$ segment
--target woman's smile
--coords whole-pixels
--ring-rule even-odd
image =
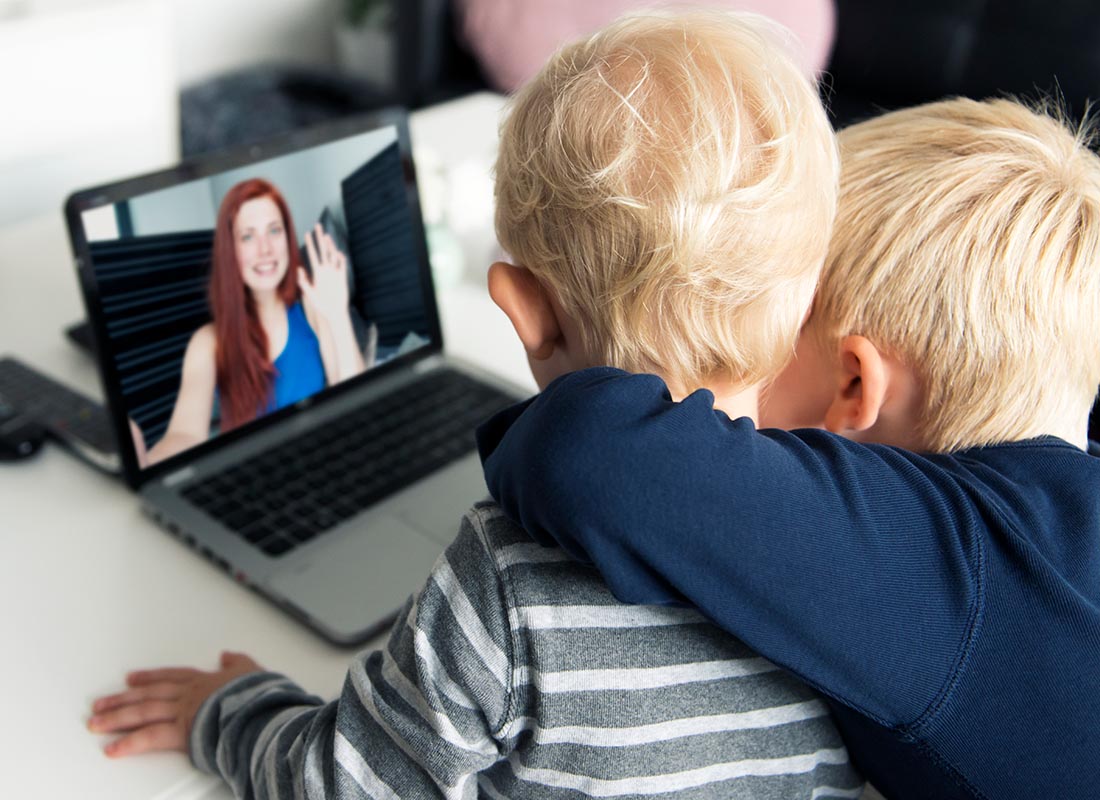
[[[237,259],[244,284],[253,291],[269,291],[277,288],[285,276],[289,262],[289,246],[287,241],[286,226],[279,208],[271,197],[265,196],[244,202],[238,211],[234,225],[234,238]]]

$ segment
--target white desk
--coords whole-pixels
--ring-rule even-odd
[[[180,664],[212,668],[221,649],[239,649],[324,696],[336,696],[352,652],[332,647],[164,533],[139,512],[137,500],[122,482],[100,474],[51,444],[32,459],[0,465],[0,682],[9,698],[6,721],[0,727],[0,764],[4,765],[0,796],[24,798],[87,798],[180,800],[231,796],[220,782],[194,771],[183,754],[162,754],[112,761],[100,752],[104,739],[86,732],[85,721],[92,698],[121,687],[125,671],[139,667]],[[61,213],[0,230],[0,352],[15,355],[93,397],[102,397],[93,363],[62,336],[63,327],[84,316]],[[534,390],[523,353],[505,317],[489,301],[482,277],[495,249],[488,218],[479,235],[467,230],[460,239],[468,262],[463,281],[440,292],[445,341],[449,350]],[[416,147],[430,146],[447,165],[465,162],[464,171],[488,168],[495,150],[501,97],[481,94],[413,114],[412,135]]]

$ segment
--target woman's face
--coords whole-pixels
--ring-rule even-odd
[[[271,197],[265,196],[249,200],[242,204],[236,216],[234,227],[234,240],[236,257],[244,284],[253,291],[274,291],[282,281],[288,268],[289,260],[287,236],[283,218],[278,206]]]

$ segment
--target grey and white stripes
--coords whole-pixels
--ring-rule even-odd
[[[353,663],[340,698],[326,705],[280,676],[264,673],[246,676],[224,688],[201,708],[192,733],[192,757],[197,767],[222,774],[241,797],[544,798],[570,797],[769,798],[847,798],[859,796],[861,783],[822,702],[805,686],[687,610],[624,606],[616,602],[594,572],[532,542],[492,504],[475,506],[426,584],[398,618],[384,650],[361,654]]]

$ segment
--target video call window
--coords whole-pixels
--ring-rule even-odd
[[[409,213],[396,128],[362,134],[83,212],[82,217],[105,318],[109,351],[114,357],[140,465],[148,466],[317,393],[429,342],[431,328],[417,256],[417,230]]]

